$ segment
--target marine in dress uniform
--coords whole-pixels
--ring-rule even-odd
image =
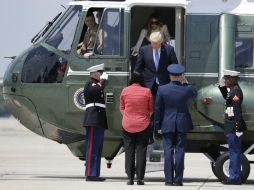
[[[224,131],[227,138],[227,142],[229,146],[229,157],[230,161],[229,168],[229,177],[227,181],[222,183],[239,185],[242,183],[241,174],[241,152],[242,154],[241,148],[243,131],[246,130],[246,125],[244,119],[243,121],[241,105],[243,100],[243,94],[241,89],[237,82],[238,76],[240,72],[229,70],[224,70],[224,77],[220,80],[219,84],[219,88],[225,100],[226,100],[225,107]]]
[[[171,185],[182,186],[184,165],[184,160],[186,140],[186,133],[193,129],[192,120],[188,108],[188,101],[196,97],[198,92],[190,85],[186,79],[183,74],[185,70],[181,64],[172,64],[167,68],[170,74],[171,82],[165,85],[159,87],[156,98],[155,109],[155,128],[158,132],[162,134],[165,162],[164,160],[165,185]]]
[[[108,128],[105,107],[104,89],[106,85],[106,82],[108,78],[107,73],[103,72],[104,68],[104,64],[100,64],[89,68],[86,70],[90,71],[90,75],[91,79],[85,84],[84,89],[84,96],[86,104],[86,112],[85,110],[83,125],[86,129],[86,168],[85,173],[86,177],[86,181],[103,181],[106,179],[100,177],[100,171],[101,157],[103,145],[104,135],[104,130]]]

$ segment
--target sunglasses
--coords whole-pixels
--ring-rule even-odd
[[[151,24],[155,24],[158,25],[160,23],[157,21],[151,21]]]

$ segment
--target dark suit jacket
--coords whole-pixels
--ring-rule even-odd
[[[188,101],[193,98],[197,97],[197,91],[190,85],[182,84],[178,81],[171,81],[170,83],[159,87],[157,93],[155,107],[155,126],[156,130],[162,129],[162,133],[175,132],[180,132],[184,133],[189,131],[189,130],[193,129],[193,126],[190,114],[188,108]]]
[[[137,59],[136,65],[134,70],[140,72],[144,73],[145,86],[151,89],[155,81],[155,80],[157,76],[160,84],[161,85],[167,84],[170,81],[169,76],[169,71],[168,73],[167,68],[170,64],[174,63],[178,63],[178,61],[175,54],[174,49],[172,46],[166,44],[162,44],[161,47],[160,61],[159,62],[158,70],[156,72],[156,69],[153,57],[153,49],[152,47],[149,43],[148,45],[141,47],[140,50],[139,55]]]

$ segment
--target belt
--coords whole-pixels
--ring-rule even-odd
[[[105,104],[97,103],[90,103],[86,105],[85,108],[93,107],[97,106],[98,107],[106,108],[106,105]]]

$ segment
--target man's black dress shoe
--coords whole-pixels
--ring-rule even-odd
[[[86,181],[98,181],[99,182],[107,180],[106,179],[101,177],[93,176],[87,176],[86,179]]]
[[[137,185],[144,185],[145,184],[143,180],[138,180],[137,183]]]
[[[183,186],[183,184],[181,183],[174,183],[174,186]]]
[[[165,182],[165,186],[173,186],[173,183],[171,182]]]
[[[133,180],[129,180],[127,183],[127,185],[134,185],[134,181]]]
[[[228,185],[242,185],[242,182],[232,181],[222,181],[223,184]]]

